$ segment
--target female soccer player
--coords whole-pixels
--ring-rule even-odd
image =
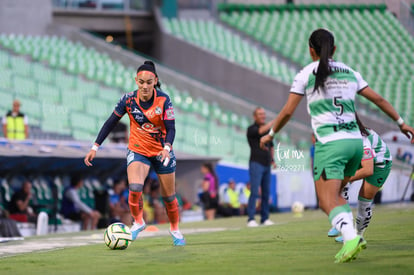
[[[396,121],[401,130],[414,144],[414,129],[406,124],[389,102],[371,89],[363,79],[360,74],[341,62],[334,61],[332,57],[336,49],[333,34],[326,29],[316,29],[309,38],[309,52],[313,62],[305,67],[296,76],[292,85],[287,102],[278,115],[274,124],[268,134],[261,139],[261,147],[273,139],[274,134],[278,132],[288,121],[295,111],[303,96],[307,97],[308,111],[311,117],[312,128],[317,140],[315,147],[314,166],[313,170],[316,189],[320,207],[329,217],[330,223],[340,231],[344,239],[344,244],[341,250],[335,256],[337,262],[347,262],[355,258],[362,248],[363,244],[361,237],[357,235],[353,223],[351,208],[340,195],[341,188],[355,173],[359,166],[363,153],[362,137],[355,119],[355,108],[354,103],[356,92],[374,103],[391,118]]]
[[[159,179],[161,186],[161,192],[165,205],[170,223],[170,232],[175,246],[183,246],[187,243],[179,230],[179,210],[175,192],[175,179],[176,159],[172,149],[175,133],[174,111],[169,96],[161,91],[155,67],[152,61],[146,61],[138,69],[135,79],[138,86],[138,90],[125,94],[117,104],[114,111],[102,127],[94,144],[84,160],[86,166],[92,166],[91,162],[95,157],[99,147],[123,115],[127,113],[130,120],[130,133],[127,156],[127,173],[129,185],[129,206],[134,222],[131,229],[133,241],[138,235],[147,225],[143,219],[143,209],[142,194],[144,181],[152,165]]]
[[[372,209],[372,203],[375,196],[382,187],[389,175],[392,165],[392,157],[389,149],[386,144],[374,130],[366,128],[356,114],[356,120],[362,134],[364,147],[364,154],[361,163],[360,169],[357,170],[354,176],[350,177],[349,181],[351,182],[362,179],[364,179],[359,191],[358,202],[358,207],[356,221],[356,226],[357,234],[362,237],[371,220],[373,214]],[[341,236],[335,239],[338,242],[343,242],[343,237]],[[347,195],[344,199],[348,200]],[[364,245],[367,242],[363,241]]]

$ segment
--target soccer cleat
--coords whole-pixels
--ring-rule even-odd
[[[133,241],[137,239],[138,234],[146,228],[146,224],[145,222],[141,225],[137,223],[134,222],[133,226],[131,228],[132,239]]]
[[[258,227],[259,226],[257,222],[254,220],[250,220],[249,222],[248,220],[247,227]]]
[[[173,231],[169,230],[169,232],[173,239],[173,245],[176,246],[185,246],[186,244],[186,242],[183,236],[179,230]]]
[[[265,226],[270,226],[275,224],[275,223],[268,219],[266,220],[261,224]]]
[[[361,243],[361,247],[362,249],[366,249],[367,247],[367,242],[361,235],[361,241],[362,239]]]
[[[358,236],[353,239],[344,243],[343,247],[341,249],[336,255],[335,257],[336,259],[335,263],[342,263],[349,262],[355,259],[360,251],[362,250],[362,246],[363,240],[360,236]]]
[[[334,227],[332,227],[328,232],[328,237],[335,237],[339,236],[341,232],[339,231]]]
[[[339,243],[343,243],[343,237],[341,236],[339,236],[335,238],[335,242]]]

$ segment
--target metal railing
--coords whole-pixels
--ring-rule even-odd
[[[92,10],[98,10],[96,11],[109,10],[127,11],[142,10],[149,11],[153,8],[154,1],[148,0],[53,0],[53,4],[54,8],[60,8],[74,10],[85,10],[83,9]]]

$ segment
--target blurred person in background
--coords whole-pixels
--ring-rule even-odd
[[[228,186],[225,193],[224,198],[224,207],[228,209],[230,216],[239,216],[240,214],[240,206],[241,206],[239,198],[240,196],[240,190],[236,190],[236,183],[234,179],[230,179],[228,183]]]
[[[14,193],[11,200],[9,207],[9,214],[10,212],[9,218],[19,222],[27,222],[36,223],[37,218],[36,214],[31,206],[31,201],[33,197],[32,190],[32,183],[29,181],[25,181],[22,186],[21,189]]]
[[[202,192],[200,195],[200,199],[203,205],[204,215],[207,220],[213,220],[216,214],[218,206],[218,178],[214,170],[212,163],[204,163],[201,167],[201,172],[204,177],[202,183]]]
[[[12,110],[5,115],[2,120],[4,137],[11,140],[23,140],[28,138],[29,134],[28,119],[26,115],[20,112],[20,108],[21,104],[19,100],[13,100]]]
[[[240,215],[247,215],[247,210],[248,202],[251,192],[251,185],[248,181],[242,189],[240,193],[239,199],[240,203]]]
[[[82,201],[79,195],[79,191],[82,187],[84,182],[83,178],[79,176],[72,176],[70,186],[64,190],[61,208],[61,212],[64,217],[71,220],[76,221],[82,221],[82,230],[86,230],[90,229],[92,230],[97,229],[97,225],[101,215],[99,211],[92,209]]]
[[[251,188],[251,195],[250,193],[247,209],[248,216],[247,227],[256,227],[259,225],[255,219],[257,200],[259,197],[259,187],[261,190],[261,202],[260,213],[261,217],[260,222],[263,225],[271,225],[275,224],[269,219],[269,202],[271,173],[271,167],[276,168],[273,156],[274,156],[273,142],[268,143],[264,149],[260,148],[260,138],[267,134],[275,120],[266,123],[266,114],[264,108],[258,107],[254,110],[253,115],[254,122],[247,130],[247,138],[250,149],[249,172]]]
[[[125,179],[121,179],[115,183],[112,189],[110,190],[109,195],[110,220],[110,223],[121,222],[129,226],[131,225],[132,221],[129,209],[128,200],[128,193],[127,184]]]

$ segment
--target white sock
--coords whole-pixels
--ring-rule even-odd
[[[357,234],[362,236],[364,232],[368,226],[372,217],[372,200],[368,200],[360,197],[358,199],[358,211],[356,220],[356,224]]]
[[[338,214],[332,219],[332,220],[331,224],[339,231],[340,231],[343,237],[344,241],[345,242],[353,239],[357,236],[356,233],[355,229],[353,225],[352,213],[352,211],[350,215],[349,212],[342,212]]]
[[[347,201],[348,204],[349,202],[349,191],[350,185],[348,182],[344,187],[341,192],[341,196]]]

